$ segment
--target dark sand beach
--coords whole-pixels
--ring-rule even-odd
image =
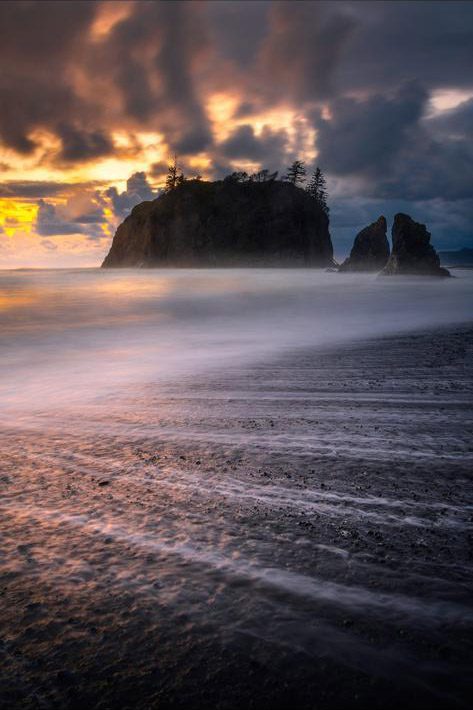
[[[320,350],[310,348],[251,365],[227,367],[224,372],[182,376],[159,386],[142,385],[105,413],[38,414],[32,421],[2,419],[0,704],[6,708],[433,708],[468,708],[472,690],[473,628],[472,583],[473,449],[472,444],[473,330],[467,325],[363,340]]]

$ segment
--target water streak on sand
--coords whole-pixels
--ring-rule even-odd
[[[200,549],[187,542],[169,543],[157,540],[155,536],[128,530],[109,521],[93,519],[86,515],[71,515],[54,509],[29,507],[24,508],[0,506],[2,514],[12,513],[20,525],[22,519],[29,524],[33,522],[38,531],[52,530],[67,525],[81,529],[81,533],[90,537],[103,536],[143,551],[153,552],[165,556],[176,556],[193,565],[203,565],[212,571],[221,574],[226,578],[255,585],[257,591],[260,585],[297,597],[301,597],[346,608],[356,613],[368,612],[372,616],[395,622],[413,625],[473,624],[473,610],[461,605],[440,600],[423,600],[396,594],[373,592],[365,588],[339,584],[321,579],[298,574],[279,568],[261,567],[242,558],[231,559],[212,549]]]
[[[473,626],[471,545],[473,502],[472,460],[473,330],[463,324],[470,316],[473,272],[448,281],[382,279],[304,271],[100,272],[84,271],[0,274],[1,428],[0,593],[7,601],[0,614],[4,642],[0,644],[0,705],[17,697],[17,708],[70,707],[75,696],[116,708],[121,697],[132,698],[134,707],[217,707],[225,696],[229,707],[276,707],[283,696],[304,710],[320,705],[330,710],[363,706],[393,710],[415,696],[418,710],[468,707]]]

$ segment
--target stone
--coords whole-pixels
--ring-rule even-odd
[[[339,271],[345,272],[348,271],[381,271],[386,265],[390,255],[389,243],[386,235],[387,229],[387,224],[384,216],[380,216],[377,221],[366,227],[357,234],[349,257],[339,266]]]
[[[448,270],[440,266],[440,259],[435,249],[430,243],[431,235],[424,224],[416,222],[406,214],[399,213],[395,216],[392,231],[392,253],[382,273],[384,275],[421,275],[445,277],[450,275]]]

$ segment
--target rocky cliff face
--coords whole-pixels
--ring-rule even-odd
[[[102,267],[217,266],[264,266],[268,265],[311,266],[328,266],[333,264],[333,250],[328,227],[328,218],[313,199],[303,190],[285,182],[249,182],[241,183],[229,181],[208,182],[191,180],[153,201],[140,203],[117,229],[110,251],[103,263]]]
[[[382,273],[386,275],[407,274],[418,275],[447,276],[451,275],[447,269],[440,267],[440,259],[434,248],[430,243],[430,234],[427,230],[425,225],[415,222],[410,216],[400,213],[395,216],[392,231],[392,252],[388,262]]]
[[[385,267],[390,255],[389,243],[386,235],[387,227],[385,216],[380,216],[377,221],[368,226],[359,232],[355,238],[353,247],[349,256],[341,265],[339,271],[379,271]]]

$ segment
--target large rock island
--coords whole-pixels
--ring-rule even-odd
[[[225,266],[306,266],[324,267],[333,265],[333,249],[329,231],[329,218],[315,199],[302,189],[290,183],[274,180],[259,182],[226,179],[222,181],[187,180],[172,190],[163,194],[153,201],[144,202],[136,206],[116,231],[110,250],[102,265],[104,267],[159,267],[163,266],[190,267]]]

